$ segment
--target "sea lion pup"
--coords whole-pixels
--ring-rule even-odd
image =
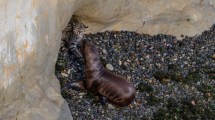
[[[128,105],[134,100],[136,91],[134,87],[127,79],[123,77],[113,73],[105,69],[100,60],[99,52],[97,48],[94,44],[89,41],[83,40],[81,44],[82,44],[81,52],[82,52],[85,62],[85,64],[86,80],[81,81],[70,84],[70,87],[77,87],[82,90],[88,90],[94,93],[101,95],[103,100],[106,100],[114,105],[121,107],[127,106]]]

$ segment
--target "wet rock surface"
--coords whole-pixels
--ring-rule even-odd
[[[104,66],[107,64],[111,64],[114,68],[112,72],[125,76],[136,87],[137,91],[136,98],[130,106],[122,108],[117,108],[110,104],[102,105],[99,101],[99,97],[89,92],[85,92],[69,89],[63,90],[62,94],[68,103],[72,114],[73,118],[78,120],[85,119],[111,119],[115,120],[134,119],[206,119],[211,119],[215,118],[215,69],[215,63],[214,59],[215,49],[215,24],[210,29],[199,35],[188,37],[182,35],[183,39],[178,41],[175,36],[160,34],[153,36],[126,31],[109,31],[98,33],[85,35],[86,39],[96,44],[100,51],[100,57]],[[67,44],[63,39],[59,53],[55,73],[59,80],[62,88],[64,88],[69,83],[85,79],[84,66],[84,62],[83,58],[77,58],[69,52]]]

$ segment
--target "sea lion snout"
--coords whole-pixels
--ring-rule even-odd
[[[84,58],[89,60],[95,58],[99,58],[99,52],[96,46],[91,42],[87,40],[83,40],[82,42],[82,46],[81,50],[84,56],[88,58]]]
[[[87,51],[90,52],[89,50],[90,50],[92,45],[91,42],[87,41],[88,40],[83,40],[82,43],[82,47],[81,52],[82,50],[83,54],[87,52]]]

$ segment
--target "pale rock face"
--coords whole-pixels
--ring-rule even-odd
[[[17,1],[11,0],[6,1],[0,1],[0,36],[1,40],[0,49],[0,120],[50,120],[59,120],[57,119],[71,120],[72,117],[66,102],[61,96],[59,83],[54,74],[54,68],[60,43],[61,33],[62,28],[65,27],[73,12],[66,12],[72,9],[72,5],[68,9],[67,7],[61,8],[61,6],[66,6],[67,3],[54,0],[48,0],[43,2],[31,0],[21,0]]]
[[[200,33],[205,30],[210,28],[211,25],[214,24],[215,14],[215,0],[113,0],[101,1],[97,0],[94,4],[89,4],[89,5],[79,9],[74,14],[78,16],[79,20],[85,23],[89,26],[86,32],[93,32],[111,30],[124,30],[135,31],[139,33],[146,33],[151,35],[155,35],[160,33],[167,34],[175,35],[180,39],[181,34],[189,36],[193,36]]]
[[[54,74],[54,68],[58,52],[60,45],[61,33],[69,21],[72,15],[76,15],[78,19],[82,21],[89,26],[86,32],[95,32],[109,30],[125,30],[136,31],[140,33],[147,33],[152,35],[162,33],[175,35],[179,37],[181,34],[190,36],[198,34],[207,29],[214,23],[215,15],[215,0],[155,0],[47,0],[43,1],[27,0],[20,0],[16,1],[12,0],[0,0],[0,85],[0,120],[64,120],[68,120],[72,119],[69,109],[67,104],[60,94],[60,85]]]

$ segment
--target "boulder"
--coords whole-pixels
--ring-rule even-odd
[[[193,36],[199,34],[205,30],[210,28],[213,23],[214,25],[215,13],[215,0],[97,0],[92,4],[88,4],[88,5],[78,9],[74,14],[81,21],[88,25],[89,27],[86,32],[88,33],[93,32],[103,31],[110,30],[122,30],[135,31],[139,33],[144,33],[152,35],[161,34],[169,34],[177,36],[178,39],[181,39],[181,35],[186,36]]]

